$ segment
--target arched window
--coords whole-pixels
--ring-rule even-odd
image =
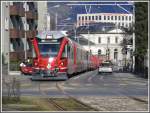
[[[108,47],[106,50],[106,55],[108,61],[110,57],[110,49]]]
[[[101,49],[98,49],[98,55],[101,55]]]
[[[117,60],[118,60],[118,50],[116,49],[114,49],[114,59]]]

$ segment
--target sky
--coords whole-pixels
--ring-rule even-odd
[[[53,18],[55,18],[57,12],[57,19],[58,25],[61,25],[57,28],[63,29],[67,29],[72,26],[76,23],[76,18],[77,14],[95,13],[133,13],[133,2],[48,2],[48,11]]]

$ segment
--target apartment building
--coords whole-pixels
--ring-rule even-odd
[[[5,64],[9,64],[8,67],[10,67],[10,70],[16,70],[11,68],[15,67],[17,65],[18,67],[18,64],[14,64],[17,62],[18,63],[22,61],[27,58],[32,57],[32,46],[31,39],[36,36],[37,32],[38,34],[38,29],[42,30],[44,28],[38,28],[38,24],[41,26],[46,26],[46,23],[45,25],[43,21],[41,24],[41,18],[43,18],[42,20],[44,21],[44,15],[43,13],[47,11],[47,8],[44,8],[47,6],[47,2],[3,2],[1,3],[2,7],[2,15],[1,13],[2,19],[2,25],[1,29],[2,33],[2,49],[3,61]],[[38,5],[43,6],[43,7],[38,8]]]

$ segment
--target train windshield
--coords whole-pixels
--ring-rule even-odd
[[[60,45],[60,43],[40,43],[38,44],[39,46],[40,53],[42,57],[56,57],[58,53]]]

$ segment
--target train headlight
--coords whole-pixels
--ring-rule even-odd
[[[60,65],[63,66],[64,64],[62,61]]]
[[[48,61],[50,64],[53,60],[53,58],[49,58]]]
[[[51,66],[48,62],[47,68],[50,69],[51,67]]]

